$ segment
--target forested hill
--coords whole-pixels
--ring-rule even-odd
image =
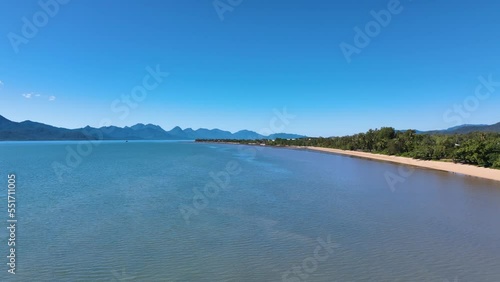
[[[368,132],[344,137],[287,139],[263,140],[247,141],[249,140],[239,140],[238,143],[245,144],[257,144],[275,146],[307,146],[331,148],[401,156],[425,160],[445,160],[453,162],[500,169],[500,133],[476,132],[464,134],[417,134],[416,130],[398,131],[390,127],[385,127],[380,129],[370,130]],[[224,142],[228,141],[235,142],[234,140],[196,140],[199,141],[207,141]]]
[[[491,132],[500,133],[500,122],[492,125],[466,125],[468,124],[452,127],[444,130],[432,131],[422,132],[420,133],[433,134],[463,134],[475,132]]]

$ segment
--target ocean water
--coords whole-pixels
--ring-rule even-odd
[[[0,281],[349,281],[500,281],[500,183],[444,172],[421,169],[410,170],[404,166],[343,156],[298,150],[186,142],[133,142],[113,141],[92,145],[75,142],[0,142],[0,208],[1,214],[0,243],[1,258]],[[16,275],[8,274],[8,269],[7,176],[10,172],[16,174]]]

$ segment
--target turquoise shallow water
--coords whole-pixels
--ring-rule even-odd
[[[392,164],[334,155],[296,150],[182,142],[104,142],[88,151],[77,142],[0,142],[0,182],[4,191],[0,196],[3,226],[0,230],[0,249],[4,262],[0,274],[0,281],[389,281],[500,281],[500,183],[442,172],[420,169],[401,178],[393,192],[385,178],[388,172],[399,176],[404,167]],[[15,173],[17,180],[17,275],[7,274],[7,208],[6,197],[8,173]],[[215,188],[211,172],[228,184],[225,189]],[[80,159],[71,158],[66,162],[68,148],[85,153]],[[54,162],[68,167],[60,179],[53,170]],[[332,243],[327,251],[322,245],[329,237]],[[208,197],[202,194],[208,184]],[[181,211],[190,212],[189,220]]]

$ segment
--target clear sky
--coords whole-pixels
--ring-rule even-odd
[[[296,115],[282,131],[315,136],[345,135],[390,125],[399,129],[414,128],[423,130],[446,128],[462,123],[489,124],[500,122],[500,1],[474,0],[445,1],[441,0],[376,0],[217,0],[215,7],[213,0],[158,0],[154,1],[108,0],[65,1],[41,0],[41,3],[53,3],[45,9],[36,0],[1,1],[0,17],[0,114],[14,121],[32,120],[63,127],[75,128],[87,125],[98,126],[103,118],[118,126],[132,125],[139,122],[157,124],[168,130],[175,126],[198,128],[219,128],[232,131],[246,129],[258,131],[269,126],[275,115],[274,109],[281,110],[286,107],[288,113]],[[124,110],[121,98],[142,87],[149,67],[170,73],[159,83],[149,79],[147,97]],[[354,27],[364,30],[368,26],[370,35],[359,35]],[[346,57],[341,46],[357,51]],[[481,88],[480,76],[493,81]],[[370,23],[375,17],[370,11],[377,11],[380,23]]]

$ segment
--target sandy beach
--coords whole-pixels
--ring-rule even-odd
[[[326,148],[314,147],[295,147],[297,148],[317,151],[351,156],[374,160],[383,161],[402,164],[425,168],[438,170],[456,173],[476,177],[488,179],[496,181],[500,181],[500,170],[453,163],[438,161],[427,161],[414,159],[410,158],[369,153]]]

